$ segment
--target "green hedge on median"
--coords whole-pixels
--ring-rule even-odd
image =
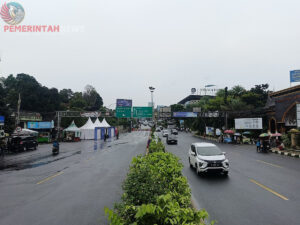
[[[161,149],[159,142],[149,148],[153,153],[146,156],[140,156],[133,158],[128,175],[123,185],[124,192],[121,203],[117,204],[113,210],[106,208],[105,211],[112,225],[176,225],[194,225],[205,224],[204,220],[209,216],[205,210],[197,211],[191,207],[191,192],[186,179],[181,173],[183,166],[175,155],[164,152],[164,145]]]

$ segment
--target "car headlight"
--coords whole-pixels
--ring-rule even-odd
[[[206,162],[202,160],[199,160],[198,158],[198,163],[199,167],[202,167],[203,168],[207,166],[207,162]]]
[[[229,163],[228,159],[227,159],[223,161],[223,166],[225,167],[229,167]]]

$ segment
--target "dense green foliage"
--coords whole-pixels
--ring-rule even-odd
[[[34,112],[41,113],[43,117],[49,118],[49,117],[53,118],[56,114],[53,112],[60,110],[89,111],[94,111],[103,110],[103,101],[101,97],[97,92],[94,87],[87,85],[84,92],[74,92],[70,89],[64,89],[60,91],[55,88],[48,88],[42,85],[32,76],[24,74],[19,74],[15,77],[10,74],[7,78],[1,77],[0,80],[0,114],[6,117],[5,129],[7,132],[11,132],[15,123],[10,116],[13,112],[17,111],[17,104],[20,93],[21,101],[21,111]],[[77,118],[76,124],[83,125],[85,121],[85,118]],[[67,127],[74,118],[63,120],[62,123]],[[65,120],[67,124],[64,124]]]
[[[170,153],[164,153],[165,149],[161,141],[152,141],[149,147],[149,154],[146,156],[140,156],[133,158],[129,173],[123,184],[124,193],[122,197],[122,202],[116,205],[114,211],[107,208],[105,210],[112,225],[176,225],[188,224],[191,225],[205,224],[205,219],[209,218],[206,210],[196,211],[191,206],[191,192],[186,179],[182,174],[183,165],[179,161],[177,157]]]
[[[84,93],[78,92],[74,92],[70,89],[64,89],[60,91],[55,88],[48,88],[42,85],[32,76],[24,74],[19,74],[15,77],[12,75],[10,75],[6,78],[1,77],[0,84],[0,88],[1,96],[0,103],[3,102],[11,108],[9,109],[16,110],[17,106],[17,103],[20,93],[21,97],[21,110],[26,111],[45,113],[46,112],[53,112],[59,110],[72,110],[76,109],[83,110],[100,110],[103,104],[103,100],[97,92],[94,87],[87,85],[85,89]],[[4,110],[2,105],[0,113]]]

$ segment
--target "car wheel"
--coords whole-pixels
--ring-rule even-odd
[[[228,176],[229,171],[228,173],[228,171],[224,171],[223,174],[224,176]]]
[[[190,158],[188,158],[189,162],[190,168],[193,168],[193,166],[190,161]]]
[[[38,149],[37,148],[36,144],[34,147],[34,150]]]

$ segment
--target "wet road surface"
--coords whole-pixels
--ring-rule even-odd
[[[184,165],[183,173],[188,179],[192,192],[194,202],[198,208],[205,208],[208,212],[213,220],[215,220],[221,225],[284,225],[295,225],[300,224],[300,159],[278,155],[270,153],[266,154],[256,152],[255,146],[249,145],[242,145],[218,144],[222,151],[227,153],[226,155],[230,162],[230,170],[228,178],[216,174],[201,176],[196,175],[196,171],[189,167],[187,152],[191,144],[195,142],[209,141],[198,138],[186,133],[179,133],[178,138],[178,145],[167,145],[167,151],[173,153],[179,157]]]
[[[40,145],[36,151],[30,151],[15,155],[9,155],[0,161],[0,224],[12,225],[63,224],[81,225],[86,224],[108,224],[103,210],[106,206],[112,208],[115,202],[119,201],[122,194],[121,185],[126,176],[132,157],[140,154],[144,154],[149,133],[146,131],[139,131],[121,135],[119,140],[109,140],[105,143],[102,141],[82,141],[78,143],[61,143],[60,148],[60,154],[52,157],[51,144]]]

